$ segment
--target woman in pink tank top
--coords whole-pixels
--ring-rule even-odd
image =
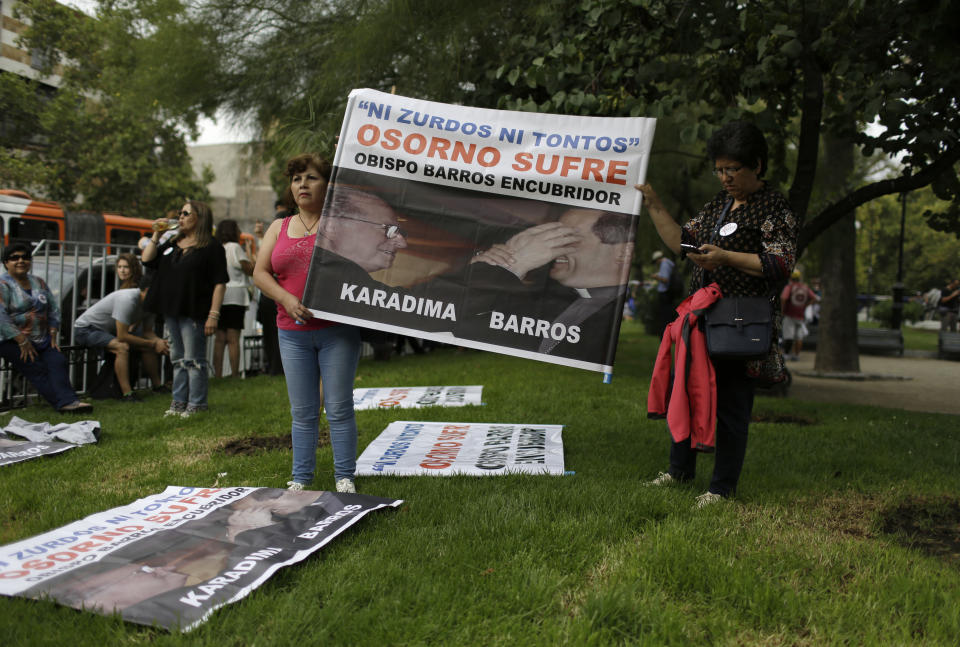
[[[295,215],[273,222],[263,238],[253,275],[256,285],[277,304],[277,322],[280,350],[291,408],[293,457],[292,480],[287,483],[290,490],[303,490],[314,478],[320,409],[326,409],[333,452],[335,485],[338,492],[355,492],[354,480],[357,446],[357,430],[353,404],[353,387],[361,346],[359,331],[353,327],[315,318],[301,300],[316,240],[317,231],[331,171],[331,164],[317,154],[304,154],[290,159],[285,170],[290,182],[287,194],[288,202],[296,203]]]

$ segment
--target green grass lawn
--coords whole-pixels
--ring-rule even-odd
[[[360,492],[406,500],[402,508],[373,514],[304,563],[283,570],[245,599],[216,612],[202,627],[181,636],[39,601],[1,599],[0,633],[4,645],[619,645],[956,645],[960,634],[960,561],[949,537],[936,534],[955,517],[960,481],[960,428],[957,417],[872,407],[804,403],[787,399],[758,398],[747,459],[737,500],[695,512],[694,497],[706,489],[713,459],[701,456],[701,473],[691,487],[647,488],[642,483],[667,467],[668,433],[663,422],[646,420],[646,394],[657,340],[642,334],[639,324],[625,323],[612,385],[603,385],[599,374],[479,352],[446,350],[384,362],[362,361],[357,386],[484,385],[485,407],[358,412],[361,450],[392,420],[563,423],[566,467],[576,475],[556,477],[359,478]],[[169,401],[154,396],[140,404],[98,403],[96,413],[103,430],[100,444],[11,466],[0,470],[0,544],[11,543],[175,485],[219,484],[282,487],[290,475],[289,450],[230,456],[221,449],[233,439],[288,434],[289,415],[283,378],[257,377],[242,381],[212,381],[209,414],[176,422],[160,417]],[[332,453],[320,449],[317,488],[332,488]],[[45,407],[16,412],[30,421],[61,419]],[[888,532],[914,523],[918,532]]]

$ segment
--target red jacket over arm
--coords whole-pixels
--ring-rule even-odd
[[[703,451],[712,451],[715,443],[716,411],[716,378],[714,368],[707,352],[704,335],[697,324],[699,317],[722,295],[717,284],[712,283],[691,295],[677,307],[678,316],[665,330],[656,360],[648,396],[648,418],[666,418],[673,440],[678,442],[689,438],[693,448]],[[675,348],[675,356],[671,367],[671,351]]]

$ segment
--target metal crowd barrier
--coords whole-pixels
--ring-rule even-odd
[[[50,240],[42,240],[34,246],[31,273],[45,281],[60,305],[62,319],[59,343],[68,360],[71,381],[79,396],[87,394],[103,363],[100,353],[88,348],[74,345],[73,321],[88,307],[120,285],[114,270],[118,253],[140,253],[135,245],[128,245]],[[27,380],[15,372],[7,362],[0,360],[0,410],[25,406],[38,396]],[[265,363],[261,336],[244,332],[242,350],[242,378],[261,370]],[[148,378],[142,374],[132,377],[135,389],[149,384]],[[161,366],[161,377],[165,382],[170,372],[169,361],[162,361]],[[162,326],[158,326],[157,334],[163,336]],[[210,337],[208,343],[212,351],[213,341]]]

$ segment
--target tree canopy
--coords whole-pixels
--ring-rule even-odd
[[[22,37],[23,45],[44,63],[41,73],[45,78],[57,73],[62,78],[58,89],[12,74],[0,74],[0,104],[13,126],[4,132],[0,154],[0,176],[4,184],[40,192],[44,197],[87,209],[120,211],[128,215],[154,218],[187,196],[205,199],[212,174],[195,179],[184,140],[200,114],[212,112],[218,103],[203,88],[204,75],[214,73],[217,67],[206,53],[200,27],[182,20],[183,6],[178,2],[144,2],[129,6],[104,1],[96,20],[51,0],[25,0],[16,5],[21,15],[31,25]],[[179,83],[185,71],[192,69],[196,86]],[[191,86],[203,91],[189,92]]]
[[[669,125],[671,154],[702,156],[702,143],[723,121],[749,117],[765,131],[771,144],[771,182],[787,187],[791,203],[806,220],[800,243],[805,246],[840,218],[877,197],[930,186],[940,201],[924,215],[931,227],[960,234],[960,183],[957,176],[960,131],[958,46],[953,29],[960,21],[960,3],[925,0],[776,0],[743,2],[736,0],[534,0],[530,2],[439,0],[193,0],[101,0],[97,21],[67,21],[67,11],[50,0],[25,1],[35,20],[32,43],[69,62],[62,105],[96,94],[98,117],[69,130],[127,132],[130,140],[151,141],[154,152],[171,142],[166,129],[191,128],[200,114],[212,114],[219,106],[259,129],[268,154],[278,158],[303,149],[332,152],[348,90],[364,86],[434,100],[522,110],[609,116],[654,115]],[[826,174],[820,149],[825,136],[858,148],[866,155],[879,152],[899,158],[900,171],[892,177],[818,190]],[[61,179],[93,199],[100,185],[127,186],[146,150],[123,163],[90,167],[89,179],[78,179],[79,168]],[[657,153],[666,171],[692,172],[694,163],[679,164],[662,150]],[[144,132],[124,131],[136,121],[118,117],[138,113]],[[704,196],[686,196],[694,204]]]
[[[801,241],[804,246],[854,208],[884,195],[931,186],[945,208],[925,214],[931,227],[960,233],[960,182],[957,177],[960,73],[955,25],[960,24],[959,4],[925,0],[776,0],[743,2],[734,0],[538,0],[528,3],[421,0],[331,0],[304,4],[295,0],[198,0],[190,17],[194,24],[209,25],[207,48],[217,51],[216,93],[234,115],[254,121],[278,157],[306,148],[331,152],[347,94],[353,87],[366,87],[434,100],[522,110],[606,116],[654,116],[671,123],[688,153],[702,154],[702,141],[726,120],[747,116],[766,132],[771,145],[772,182],[789,187],[790,202],[806,219]],[[828,195],[818,191],[818,174],[831,173],[818,164],[822,137],[835,137],[869,155],[876,151],[900,158],[901,170],[895,177],[865,182]]]

